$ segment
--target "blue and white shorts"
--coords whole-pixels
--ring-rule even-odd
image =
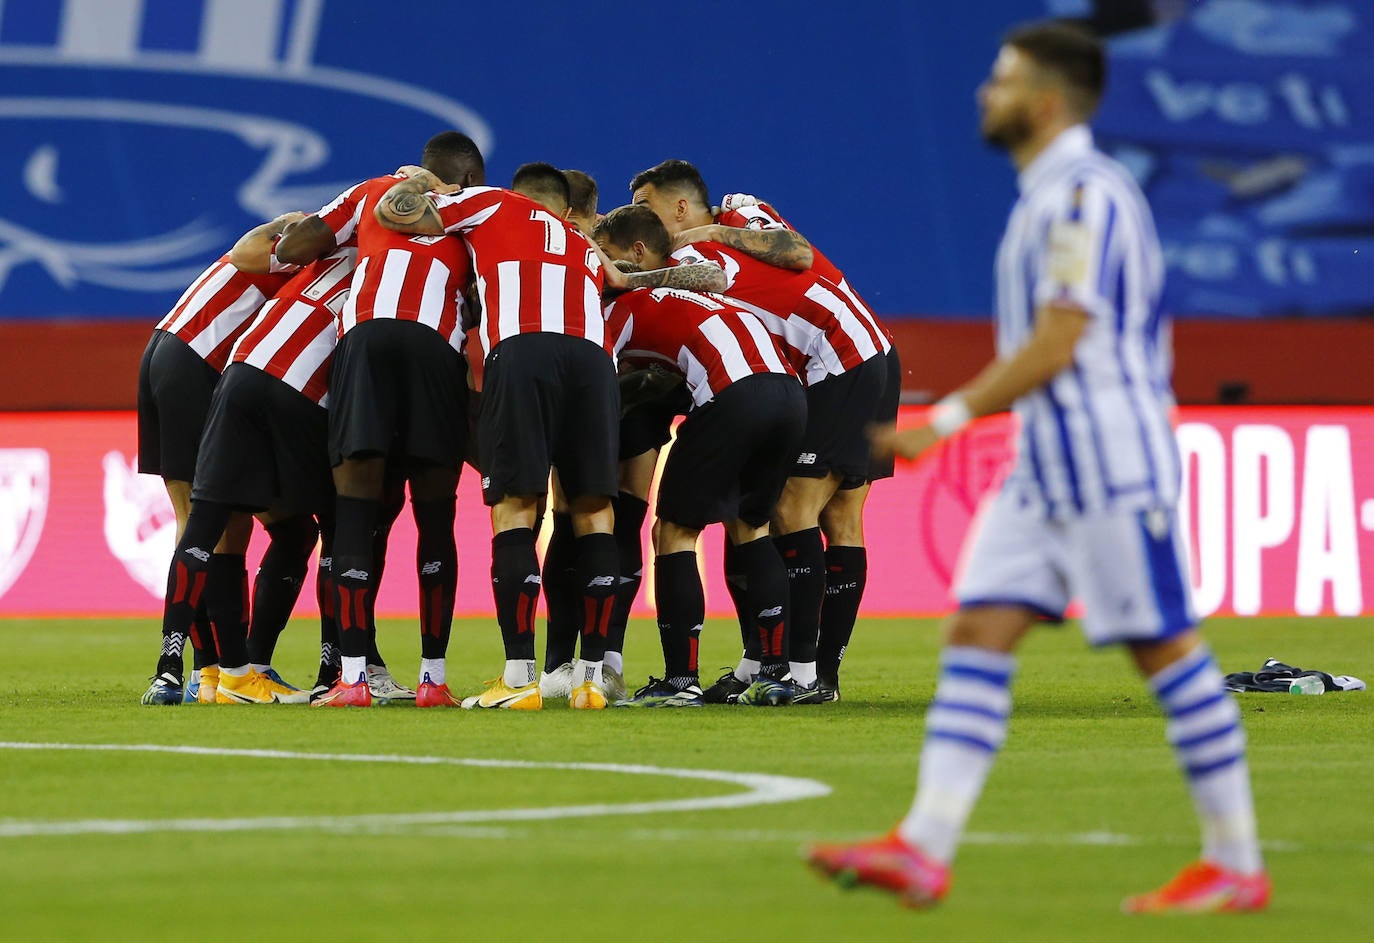
[[[1186,554],[1174,507],[1102,513],[1063,520],[1047,519],[1038,509],[1022,507],[1014,495],[1003,491],[986,506],[975,524],[955,592],[961,608],[983,605],[1019,605],[1060,622],[1073,599],[1083,603],[1082,631],[1093,645],[1132,641],[1160,641],[1180,633],[1196,625],[1189,588]]]

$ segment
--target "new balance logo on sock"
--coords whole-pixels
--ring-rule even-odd
[[[332,557],[321,557],[319,561],[319,567],[322,569],[329,569],[332,565]]]
[[[190,547],[186,549],[185,553],[203,563],[207,562],[211,556],[210,552],[198,547]]]
[[[526,584],[532,583],[538,585],[542,584],[541,576],[538,574],[528,574],[523,581]]]
[[[483,490],[489,489],[491,482],[490,476],[484,476],[481,480],[481,486]]]
[[[596,576],[591,579],[588,584],[588,588],[598,587],[613,586],[616,580],[616,576]]]
[[[778,606],[762,610],[758,614],[758,618],[769,618],[779,616],[782,612],[782,606]]]
[[[355,568],[351,568],[338,576],[341,579],[369,580],[369,573]]]
[[[434,575],[440,572],[442,565],[442,561],[431,561],[423,564],[420,569],[420,575]]]

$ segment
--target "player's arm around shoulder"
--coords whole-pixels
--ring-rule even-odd
[[[446,194],[458,192],[461,188],[456,185],[445,184],[430,172],[418,167],[403,167],[400,172],[407,173],[406,177],[393,184],[379,200],[374,208],[374,217],[379,224],[388,229],[399,232],[432,235],[441,235],[446,231],[438,209],[430,191]]]
[[[743,252],[759,260],[778,267],[798,271],[808,270],[814,261],[814,251],[806,238],[796,231],[784,228],[746,229],[714,223],[684,230],[675,237],[673,247],[678,250],[695,242],[715,242]]]
[[[294,210],[258,226],[241,236],[229,252],[229,261],[240,271],[250,274],[265,274],[275,270],[281,270],[280,266],[273,268],[274,248],[285,230],[304,219],[306,214]]]

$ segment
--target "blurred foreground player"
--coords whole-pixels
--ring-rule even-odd
[[[1125,912],[1255,911],[1267,906],[1271,889],[1260,855],[1240,713],[1195,627],[1176,512],[1181,474],[1170,423],[1169,352],[1160,307],[1164,265],[1147,204],[1127,171],[1095,149],[1087,124],[1103,88],[1104,59],[1097,41],[1067,25],[1024,26],[1008,36],[979,95],[984,139],[1009,151],[1021,190],[996,257],[999,359],[932,411],[929,424],[899,432],[888,426],[874,433],[875,450],[913,459],[974,418],[1012,406],[1020,421],[1016,465],[980,522],[957,593],[960,608],[948,620],[937,689],[927,714],[917,793],[911,811],[888,836],[856,844],[814,846],[806,854],[814,867],[839,879],[887,888],[911,906],[930,906],[948,892],[949,866],[1007,729],[1015,648],[1038,619],[1060,620],[1071,598],[1084,602],[1083,630],[1092,644],[1124,643],[1168,718],[1166,730],[1201,820],[1202,858],[1157,890],[1123,901]]]

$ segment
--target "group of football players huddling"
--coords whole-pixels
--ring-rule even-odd
[[[574,708],[816,705],[840,699],[839,666],[852,632],[867,574],[861,515],[871,482],[892,475],[892,462],[871,455],[866,429],[895,421],[903,374],[890,336],[840,270],[764,201],[736,193],[713,205],[700,172],[684,160],[667,160],[633,177],[631,203],[600,215],[592,177],[539,162],[521,165],[508,188],[486,186],[483,156],[469,137],[449,130],[426,143],[421,162],[355,185],[312,214],[287,213],[250,231],[193,282],[152,334],[139,378],[139,468],[163,478],[177,515],[178,543],[168,571],[160,658],[142,703],[307,703],[338,707],[411,700],[418,706],[531,710],[561,698]],[[478,693],[461,699],[450,692],[445,667],[457,587],[456,489],[463,464],[476,469],[492,522],[491,586],[505,653],[505,668]],[[414,690],[395,680],[377,647],[374,607],[391,529],[408,492],[416,526],[421,662]],[[725,578],[739,618],[743,652],[737,665],[703,690],[697,659],[706,605],[695,552],[703,530],[723,523]],[[631,693],[624,680],[625,629],[644,569],[642,535],[654,476],[653,577],[664,673]],[[310,690],[292,687],[271,665],[318,545],[319,676]],[[256,516],[270,539],[251,587],[244,559]],[[548,615],[542,671],[536,659],[535,617],[541,590]],[[547,516],[553,521],[541,565],[535,535]],[[195,668],[184,677],[183,649],[191,639]]]

